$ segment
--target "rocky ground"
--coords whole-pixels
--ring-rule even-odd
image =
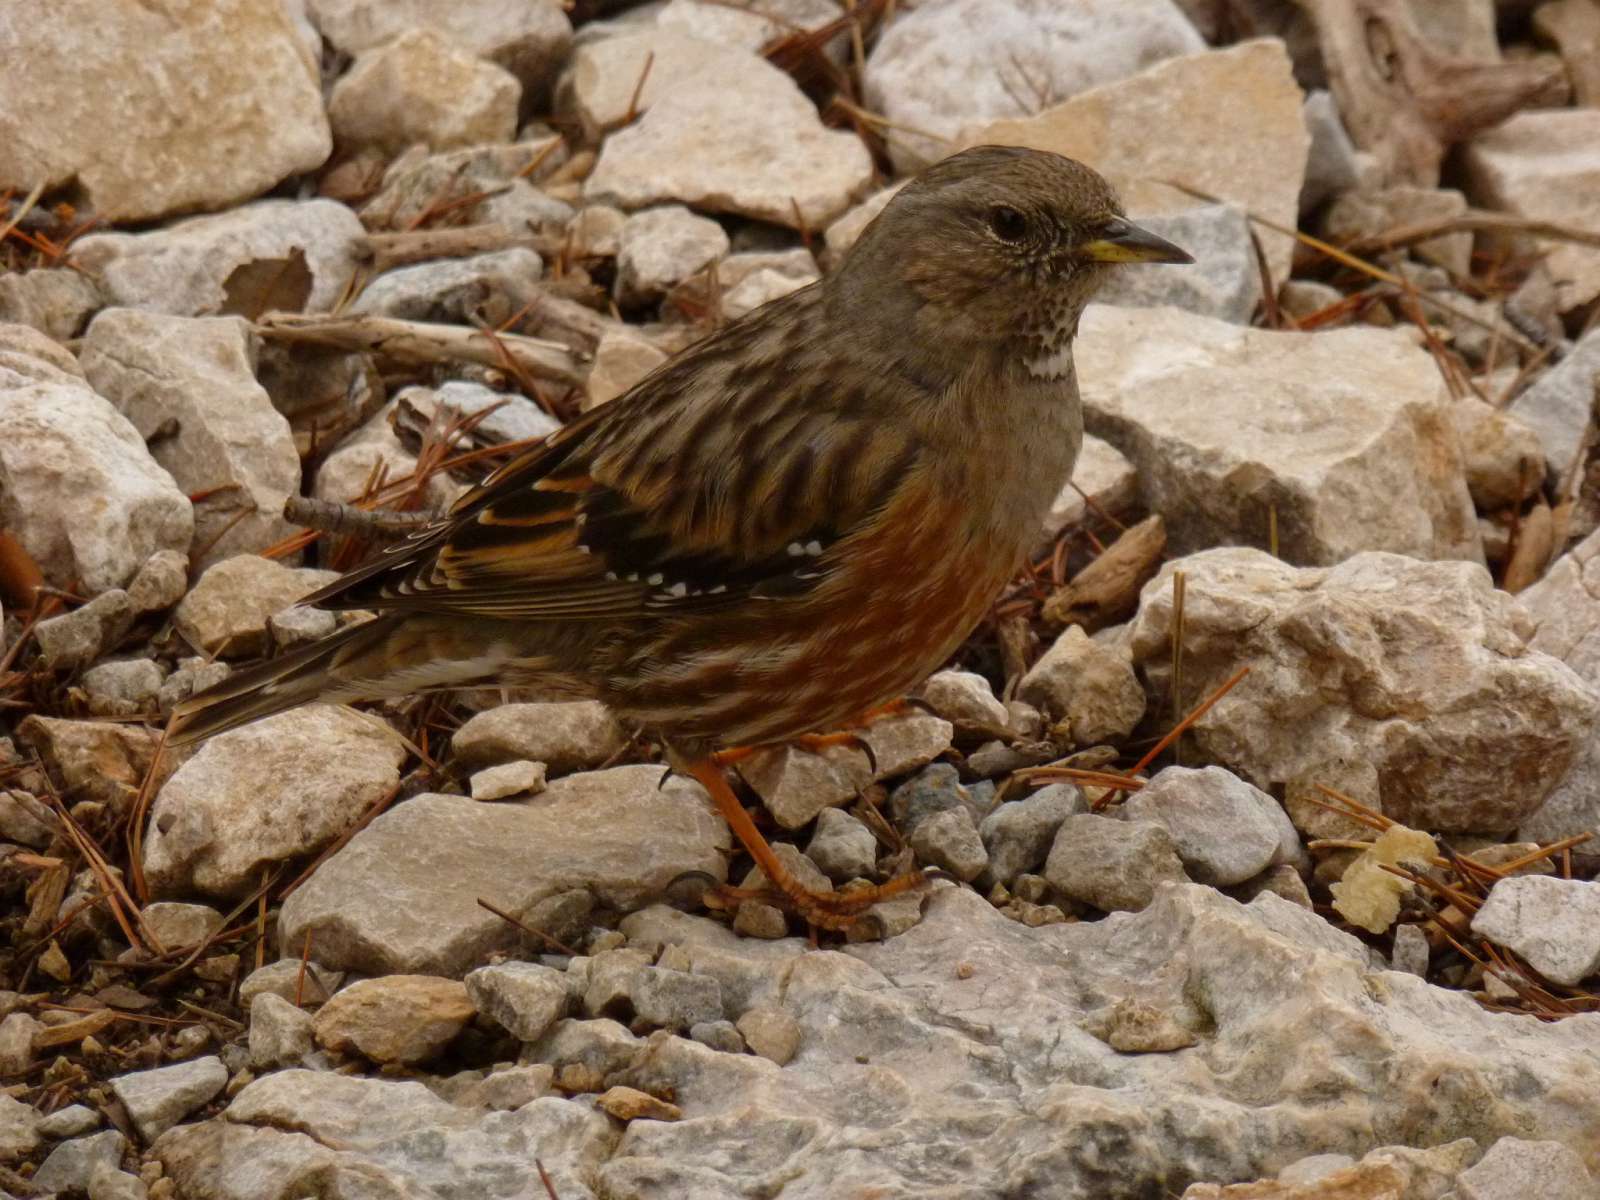
[[[904,0],[669,0],[625,8],[608,0],[220,0],[192,7],[69,0],[0,13],[0,904],[0,1195],[210,1199],[967,1197],[1121,1200],[1592,1200],[1600,1190],[1600,479],[1593,451],[1600,342],[1600,7],[1591,0]],[[861,749],[768,752],[742,765],[741,789],[784,857],[821,888],[933,865],[950,877],[880,907],[860,939],[812,941],[776,907],[709,908],[683,877],[756,882],[696,783],[661,779],[660,752],[597,705],[505,692],[464,693],[352,711],[310,706],[177,752],[159,745],[166,712],[239,662],[326,635],[344,618],[294,605],[407,519],[442,507],[511,453],[625,389],[703,332],[819,277],[917,167],[967,144],[1001,141],[1061,151],[1106,171],[1141,221],[1194,252],[1198,265],[1131,271],[1083,321],[1077,357],[1091,438],[1025,572],[913,712],[872,725]]]

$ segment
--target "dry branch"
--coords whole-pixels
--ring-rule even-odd
[[[582,385],[588,366],[574,351],[558,343],[511,334],[493,335],[474,328],[368,316],[301,315],[281,313],[266,314],[254,327],[265,337],[273,340],[325,346],[348,351],[381,354],[406,362],[423,363],[466,361],[504,369],[509,360],[531,377],[574,387]]]

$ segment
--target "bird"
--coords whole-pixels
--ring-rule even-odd
[[[930,165],[894,195],[828,275],[708,334],[614,400],[589,410],[494,471],[440,519],[304,600],[327,610],[367,610],[377,615],[302,648],[244,669],[175,708],[168,741],[186,743],[309,701],[344,703],[489,683],[535,685],[555,696],[598,697],[623,721],[661,741],[670,769],[699,781],[781,900],[815,927],[847,930],[870,905],[918,883],[919,874],[834,893],[811,892],[780,862],[729,785],[725,767],[743,753],[842,728],[909,692],[950,659],[1034,546],[1051,503],[1070,478],[1084,432],[1071,346],[1084,308],[1110,274],[1125,264],[1193,262],[1184,250],[1128,220],[1112,186],[1088,165],[1043,150],[980,145]]]

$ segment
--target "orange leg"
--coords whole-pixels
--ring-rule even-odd
[[[925,884],[928,879],[918,871],[905,874],[880,885],[833,893],[813,892],[800,883],[783,865],[756,827],[726,780],[717,756],[683,761],[681,770],[704,786],[737,839],[765,874],[770,884],[797,913],[814,926],[839,931],[849,929],[866,910],[876,903]]]
[[[843,730],[826,733],[815,733],[802,735],[794,740],[795,744],[806,750],[819,753],[831,747],[846,746],[860,750],[866,755],[874,773],[877,769],[876,756],[861,732],[878,720],[889,717],[900,716],[916,709],[911,701],[902,697],[868,710]]]

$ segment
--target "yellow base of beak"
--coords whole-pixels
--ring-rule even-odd
[[[1117,219],[1105,228],[1101,237],[1086,243],[1081,247],[1083,255],[1091,260],[1108,263],[1152,263],[1187,264],[1195,262],[1191,255],[1176,245],[1128,221]]]

